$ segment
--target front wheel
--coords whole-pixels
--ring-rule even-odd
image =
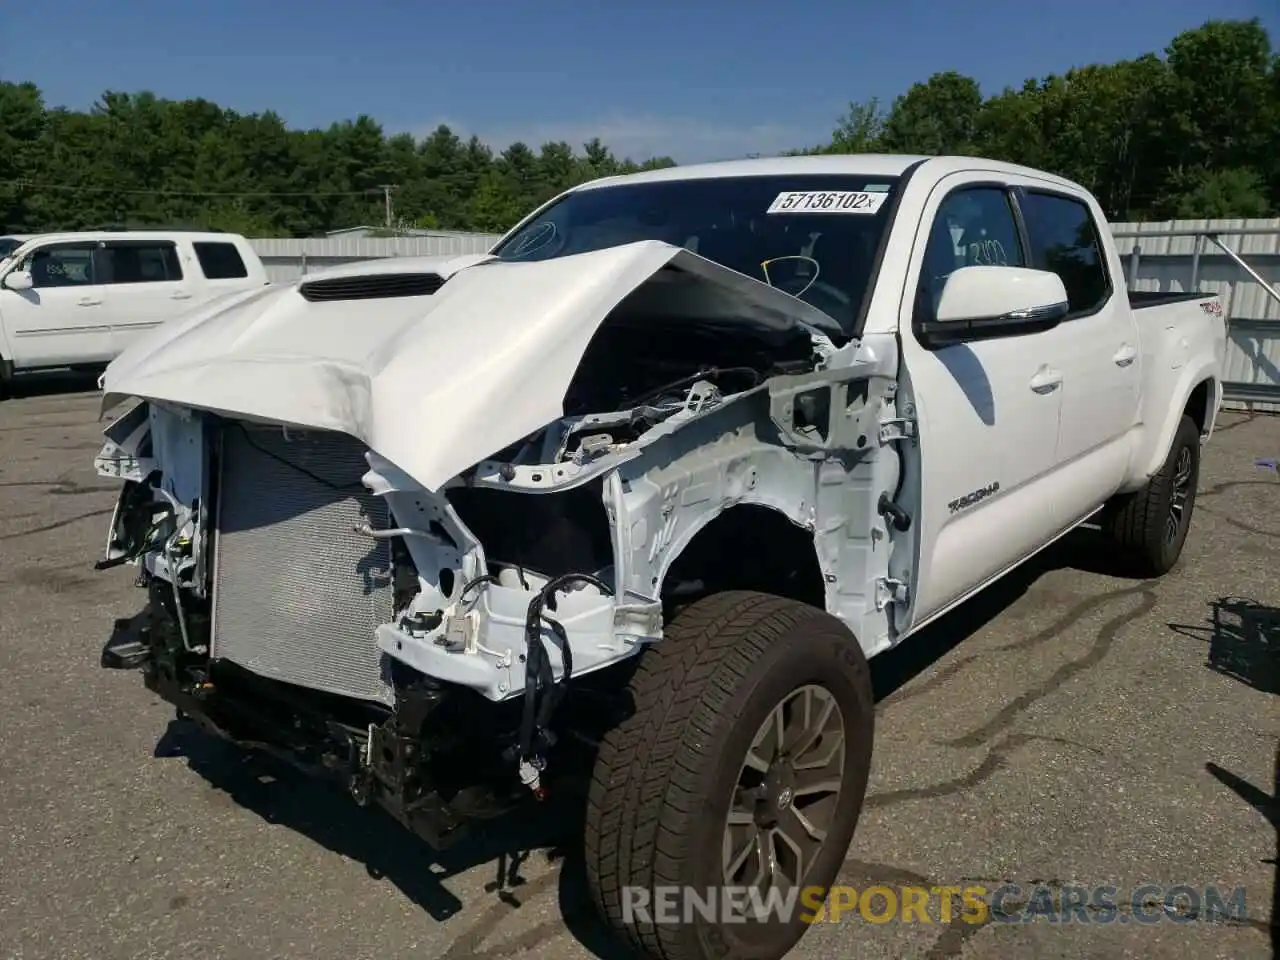
[[[1184,415],[1177,428],[1165,463],[1142,490],[1122,496],[1104,509],[1101,520],[1104,535],[1118,551],[1121,559],[1130,572],[1143,577],[1160,576],[1172,569],[1180,557],[1190,527],[1198,483],[1201,450],[1199,429],[1190,417]]]
[[[629,688],[636,710],[603,739],[590,789],[585,844],[589,885],[605,918],[639,950],[663,960],[699,960],[730,957],[778,960],[797,943],[841,868],[863,804],[872,754],[874,703],[867,663],[855,638],[837,619],[811,606],[761,593],[726,591],[688,606],[668,627],[664,639],[643,653]]]

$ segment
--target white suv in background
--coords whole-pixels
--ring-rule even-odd
[[[268,284],[264,267],[245,238],[234,234],[155,231],[119,231],[37,235],[0,256],[0,396],[14,372],[57,367],[94,367],[108,363],[144,331],[219,296]]]

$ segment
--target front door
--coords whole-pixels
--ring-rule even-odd
[[[0,287],[0,319],[7,334],[15,368],[28,368],[99,363],[110,358],[110,328],[106,312],[106,292],[94,273],[94,242],[44,244],[31,252],[14,270],[29,272],[32,279],[32,288],[18,291]]]
[[[964,265],[1030,266],[1015,214],[1011,186],[970,173],[942,179],[929,198],[908,271],[908,285],[900,325],[904,361],[903,388],[914,408],[923,468],[905,497],[914,499],[919,528],[911,625],[929,619],[1032,553],[1056,532],[1060,516],[1052,491],[1062,397],[1058,330],[927,348],[916,335],[919,321],[931,317],[948,274]]]

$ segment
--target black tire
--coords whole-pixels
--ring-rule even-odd
[[[1191,418],[1184,415],[1177,428],[1165,463],[1142,490],[1120,497],[1103,511],[1101,526],[1105,537],[1116,550],[1125,571],[1141,577],[1161,576],[1173,568],[1180,557],[1191,524],[1199,476],[1201,446],[1199,429]]]
[[[802,886],[830,888],[842,865],[862,808],[872,756],[874,701],[867,662],[854,636],[839,620],[812,606],[762,593],[736,591],[714,594],[687,607],[667,626],[664,639],[643,653],[629,687],[635,712],[603,737],[589,791],[584,843],[589,887],[597,905],[610,925],[643,953],[666,960],[736,957],[770,960],[783,957],[803,935],[815,903],[805,900],[790,917],[750,923],[722,923],[693,914],[691,923],[658,923],[627,910],[628,889],[689,888],[702,896],[726,885],[723,846],[736,785],[758,730],[795,691],[837,705],[844,741],[823,764],[823,777],[841,784],[822,817],[831,817],[802,876]],[[781,788],[773,797],[759,800],[755,810],[764,811],[777,798],[780,819],[796,810],[814,811],[798,803],[802,789]],[[842,763],[842,771],[829,773],[830,762]],[[815,751],[826,733],[808,741]]]

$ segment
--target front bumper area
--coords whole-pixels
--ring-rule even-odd
[[[139,615],[117,621],[100,657],[103,668],[141,670],[145,686],[176,709],[178,718],[194,722],[205,731],[245,749],[270,755],[308,776],[336,784],[362,806],[377,805],[436,849],[445,849],[466,836],[472,824],[506,814],[531,798],[531,794],[512,774],[512,765],[502,749],[513,737],[515,711],[488,709],[480,719],[469,710],[465,722],[458,721],[474,694],[429,681],[398,687],[396,703],[390,707],[337,697],[258,676],[227,660],[212,660],[186,652],[164,596],[167,585],[153,582],[149,604]],[[188,629],[198,636],[207,625],[199,614],[188,611]]]
[[[140,617],[121,621],[103,653],[103,666],[142,669],[149,688],[209,731],[246,747],[272,753],[309,773],[341,780],[358,803],[378,803],[435,846],[446,844],[464,824],[509,809],[514,801],[545,795],[543,771],[556,766],[559,718],[568,691],[608,683],[603,667],[629,660],[662,633],[661,601],[614,586],[627,580],[619,532],[606,524],[619,492],[602,504],[602,490],[582,488],[594,515],[581,522],[573,504],[556,494],[497,493],[510,509],[488,533],[519,562],[488,561],[484,548],[445,493],[428,493],[388,462],[349,437],[168,412],[148,406],[133,409],[109,429],[98,472],[125,480],[100,568],[135,563],[149,602]],[[593,526],[582,549],[560,556],[556,530]],[[548,555],[556,568],[542,574],[520,561]],[[495,511],[469,502],[472,521],[491,521]]]

